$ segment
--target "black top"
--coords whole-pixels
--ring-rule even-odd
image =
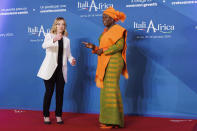
[[[63,38],[60,40],[58,40],[58,66],[61,67],[62,67],[63,53]]]

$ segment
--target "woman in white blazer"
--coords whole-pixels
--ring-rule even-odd
[[[65,81],[66,83],[67,81],[67,59],[73,67],[76,63],[76,60],[72,57],[70,49],[70,41],[67,35],[66,27],[66,23],[63,17],[57,17],[54,22],[50,32],[45,37],[45,39],[42,45],[43,48],[46,49],[46,55],[37,75],[39,77],[43,79],[44,81],[45,87],[46,89],[44,97],[43,108],[44,123],[47,124],[51,124],[49,108],[50,108],[51,100],[54,91],[55,85],[56,87],[56,108],[55,112],[58,125],[59,124],[63,124],[62,115],[63,98]]]

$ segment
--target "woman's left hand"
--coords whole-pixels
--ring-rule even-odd
[[[95,47],[95,45],[91,43],[86,42],[82,42],[86,47],[87,48],[94,49]]]
[[[71,64],[72,66],[76,65],[76,60],[74,59],[73,58]]]

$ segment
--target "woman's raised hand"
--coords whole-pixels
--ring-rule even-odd
[[[62,39],[63,35],[62,34],[58,34],[54,37],[53,42],[55,42]]]
[[[86,47],[87,48],[94,49],[95,47],[95,45],[91,43],[86,42],[82,42]]]

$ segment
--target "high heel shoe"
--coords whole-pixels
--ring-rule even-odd
[[[48,117],[44,117],[44,124],[49,124],[47,125],[51,124],[50,118]]]
[[[56,117],[57,122],[55,123],[60,124],[64,124],[64,122],[61,117]]]

